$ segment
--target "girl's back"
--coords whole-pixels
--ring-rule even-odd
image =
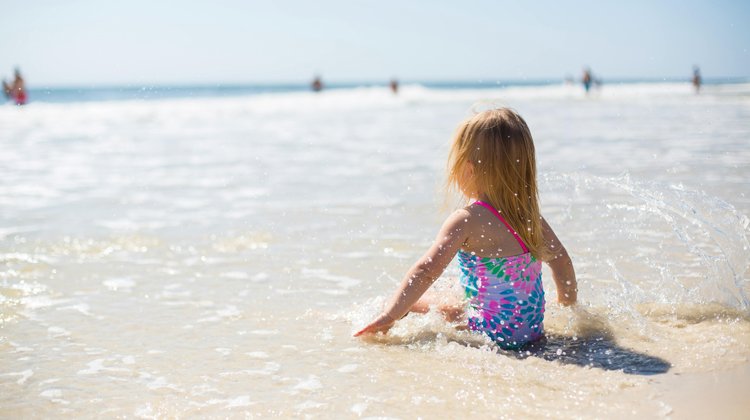
[[[539,339],[543,334],[544,294],[541,276],[541,262],[534,258],[520,237],[507,223],[500,213],[490,205],[481,201],[477,201],[466,209],[475,223],[480,226],[479,233],[468,238],[458,253],[458,260],[461,272],[460,280],[468,302],[467,309],[468,329],[484,333],[504,348],[518,348],[531,341]]]

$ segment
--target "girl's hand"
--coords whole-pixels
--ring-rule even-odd
[[[372,322],[368,325],[359,331],[354,334],[354,338],[364,334],[374,333],[381,332],[386,332],[395,324],[395,320],[387,314],[382,314]]]
[[[385,308],[383,314],[353,336],[357,337],[366,333],[386,332],[393,326],[396,321],[395,317],[399,317],[408,313],[439,276],[454,257],[461,245],[469,236],[469,227],[474,225],[466,221],[472,220],[468,211],[464,209],[455,212],[447,218],[440,230],[435,241],[428,251],[410,268],[390,302]],[[474,222],[475,226],[479,222]]]

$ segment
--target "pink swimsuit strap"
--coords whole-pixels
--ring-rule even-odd
[[[475,201],[475,203],[491,211],[508,229],[510,231],[521,247],[524,253],[528,253],[529,249],[528,248],[518,234],[502,216],[494,207],[489,204],[482,201]]]

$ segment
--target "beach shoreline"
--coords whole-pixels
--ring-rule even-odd
[[[586,97],[579,87],[545,86],[450,90],[401,85],[398,96],[383,88],[266,94],[253,96],[47,103],[0,107],[0,206],[0,412],[2,416],[85,417],[357,416],[626,418],[633,416],[685,418],[696,412],[731,417],[748,413],[741,396],[747,394],[750,348],[748,231],[750,162],[750,98],[745,85],[707,87],[698,95],[685,85],[608,85]],[[579,300],[591,317],[575,316],[555,303],[556,290],[548,272],[542,272],[548,305],[544,323],[551,339],[539,356],[516,357],[455,329],[433,314],[408,316],[380,341],[355,340],[350,335],[380,311],[386,295],[431,242],[441,222],[442,189],[448,143],[457,123],[478,108],[511,105],[529,122],[536,144],[542,212],[571,253],[579,280]],[[456,292],[458,268],[452,264],[435,288]]]

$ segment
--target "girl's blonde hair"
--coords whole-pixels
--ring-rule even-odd
[[[453,140],[448,161],[448,173],[447,186],[449,190],[456,188],[460,191],[460,183],[465,171],[465,165],[471,163],[474,167],[473,183],[479,192],[485,195],[490,204],[501,213],[506,220],[520,236],[534,256],[540,260],[549,253],[544,244],[536,178],[535,150],[530,130],[521,116],[508,107],[481,112],[461,123]]]

